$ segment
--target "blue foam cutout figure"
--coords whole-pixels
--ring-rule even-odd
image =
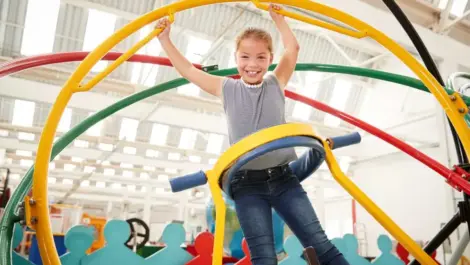
[[[159,265],[157,264],[168,265],[183,265],[185,264],[194,258],[191,254],[182,248],[181,247],[185,240],[185,232],[184,227],[180,224],[175,223],[171,223],[166,226],[163,232],[162,238],[166,246],[166,247],[148,257],[145,261],[145,264],[152,264]]]
[[[366,259],[358,254],[358,243],[357,239],[354,235],[350,234],[347,234],[343,236],[343,240],[346,251],[344,254],[345,257],[348,262],[353,265],[371,265],[371,263]]]
[[[306,260],[302,258],[303,252],[303,247],[302,245],[296,236],[292,235],[291,235],[285,240],[284,245],[284,249],[286,252],[288,256],[279,263],[279,265],[305,265],[307,264]]]
[[[335,247],[339,250],[337,251],[341,252],[344,256],[347,251],[347,248],[345,244],[343,239],[341,238],[333,238],[331,241]]]
[[[378,239],[377,238],[377,243],[380,250],[382,252],[380,256],[375,259],[372,263],[376,265],[405,265],[405,263],[397,257],[391,253],[393,248],[393,245],[391,240],[388,236],[384,235],[380,235]]]
[[[111,220],[106,225],[104,229],[104,235],[106,243],[105,246],[98,250],[83,258],[82,265],[139,265],[143,264],[144,260],[143,258],[135,253],[125,245],[125,243],[129,237],[131,232],[129,224],[125,221],[121,220]]]
[[[20,226],[17,222],[14,226],[13,239],[13,248],[16,248],[21,242],[23,238],[23,231],[21,225]],[[12,261],[13,265],[34,265],[31,262],[16,252],[17,251],[12,250]]]
[[[95,229],[82,225],[78,225],[73,227],[66,233],[65,238],[65,245],[68,251],[68,252],[60,257],[61,263],[63,265],[80,265],[82,260],[87,256],[86,252],[91,246],[94,240],[93,234]]]

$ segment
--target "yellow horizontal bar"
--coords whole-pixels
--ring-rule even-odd
[[[420,247],[412,238],[408,235],[389,217],[363,192],[342,172],[329,146],[328,142],[323,141],[323,145],[326,153],[326,162],[333,176],[338,183],[358,202],[400,243],[423,265],[437,265],[437,263],[426,253]]]
[[[98,83],[106,77],[120,65],[131,57],[139,50],[145,45],[162,32],[162,29],[155,29],[144,38],[123,54],[104,70],[95,76],[94,78],[84,85],[77,88],[76,91],[87,91],[91,89]]]
[[[313,25],[327,29],[342,34],[359,39],[361,39],[367,36],[367,31],[357,31],[349,29],[326,22],[317,19],[311,18],[285,10],[280,10],[276,12],[284,16]],[[257,8],[267,11],[269,11],[269,5],[260,3],[258,0],[254,0],[253,2]]]

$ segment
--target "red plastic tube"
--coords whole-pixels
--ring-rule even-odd
[[[352,116],[331,107],[318,101],[311,99],[286,89],[285,93],[286,97],[296,100],[339,118],[368,132],[387,142],[421,162],[445,178],[452,187],[462,190],[470,195],[470,183],[465,180],[461,175],[449,169],[435,160],[404,142],[377,128]],[[37,66],[83,60],[88,54],[88,52],[67,52],[63,53],[51,54],[28,57],[12,61],[0,66],[0,78],[5,76],[11,74]],[[127,61],[134,62],[147,63],[168,66],[173,66],[168,58],[143,55],[134,55]],[[116,60],[123,53],[114,52],[110,52],[101,59],[104,60]],[[239,78],[239,75],[233,75],[232,78]],[[195,64],[200,70],[203,66]]]
[[[61,63],[77,61],[81,61],[85,59],[89,52],[84,51],[82,52],[66,52],[51,54],[49,54],[27,57],[11,61],[0,66],[0,78],[5,76],[31,68],[39,66]],[[129,58],[128,62],[136,62],[154,64],[165,66],[173,66],[168,58],[145,55],[136,54]],[[109,52],[101,59],[108,61],[113,61],[120,57],[124,53],[114,52]],[[194,66],[200,69],[203,67],[198,64],[194,64]]]
[[[389,143],[414,158],[423,163],[448,180],[449,184],[455,187],[461,188],[461,189],[470,194],[470,183],[465,180],[461,175],[449,169],[437,161],[402,141],[373,126],[354,117],[322,103],[290,91],[286,90],[285,94],[287,97],[309,105],[319,110],[323,111],[341,119],[366,131]]]

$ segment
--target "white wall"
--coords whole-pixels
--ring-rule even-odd
[[[429,241],[454,214],[454,203],[452,199],[452,188],[446,183],[444,178],[414,159],[377,139],[373,140],[367,137],[365,141],[369,147],[374,144],[377,155],[383,156],[368,159],[351,166],[353,173],[353,178],[357,185],[409,235],[415,240]],[[431,94],[398,85],[378,81],[371,92],[361,115],[363,119],[382,128],[392,135],[407,138],[410,142],[418,141],[418,149],[444,165],[449,167],[447,144],[443,135],[443,114],[440,106]],[[357,222],[364,224],[368,241],[367,254],[372,256],[380,253],[376,244],[377,237],[381,234],[390,234],[363,208],[358,203],[357,210]],[[390,59],[382,66],[381,70],[415,77],[402,63],[395,59]],[[451,61],[445,61],[440,65],[444,79],[456,69],[456,64]],[[427,118],[417,122],[400,126],[403,122],[427,115]],[[443,260],[441,247],[438,251],[438,260]],[[453,235],[451,239],[454,248],[457,242]],[[453,146],[449,146],[451,155],[454,151]],[[360,151],[362,145],[358,145],[357,150]],[[392,152],[396,154],[385,155]]]

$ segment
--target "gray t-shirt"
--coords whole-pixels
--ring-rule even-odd
[[[250,87],[246,85],[239,79],[226,78],[223,83],[222,92],[223,105],[227,119],[229,140],[230,144],[234,144],[243,138],[259,130],[286,123],[285,114],[285,97],[279,86],[278,80],[273,74],[269,74],[265,78],[261,87]],[[255,170],[264,169],[285,164],[297,158],[294,148],[284,148],[268,153],[249,162],[241,169],[250,169]]]

